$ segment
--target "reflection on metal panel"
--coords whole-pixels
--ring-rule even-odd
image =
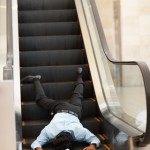
[[[14,87],[14,98],[15,106],[16,120],[16,124],[17,140],[16,138],[17,146],[17,150],[21,150],[22,148],[22,129],[21,106],[21,99],[20,82],[20,72],[19,55],[19,51],[18,28],[18,9],[17,0],[13,0],[12,3],[12,24],[13,30],[12,28],[13,45],[13,63],[14,63],[13,67],[13,71]]]

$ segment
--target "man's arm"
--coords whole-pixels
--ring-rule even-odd
[[[41,132],[40,134],[35,141],[31,144],[31,148],[34,150],[42,150],[42,146],[48,142],[49,140],[49,138],[46,132],[45,127]]]
[[[83,150],[96,150],[96,144],[90,144],[89,146],[84,148]]]
[[[76,138],[78,141],[84,141],[90,144],[91,145],[87,147],[86,146],[84,150],[94,150],[98,147],[100,146],[100,140],[92,133],[87,129],[83,127],[84,128],[80,128],[79,132],[80,131],[79,133],[75,132],[77,133]]]

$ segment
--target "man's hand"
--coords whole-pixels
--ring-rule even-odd
[[[34,150],[44,150],[40,147],[38,147]]]
[[[96,145],[95,144],[91,144],[90,146],[84,148],[83,150],[96,150]]]

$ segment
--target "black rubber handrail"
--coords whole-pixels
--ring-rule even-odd
[[[137,65],[140,69],[143,78],[145,89],[146,99],[147,113],[147,117],[146,132],[142,135],[138,137],[135,137],[135,141],[137,146],[145,146],[149,144],[150,144],[150,72],[148,66],[144,62],[134,61],[118,61],[113,58],[109,50],[104,33],[100,17],[97,9],[95,0],[89,0],[91,1],[91,5],[95,19],[96,24],[98,31],[99,36],[101,41],[102,47],[107,59],[112,63],[114,64],[121,65]]]

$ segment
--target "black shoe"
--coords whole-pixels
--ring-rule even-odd
[[[39,79],[40,80],[41,79],[41,75],[31,76],[33,75],[29,75],[27,76],[22,79],[21,78],[21,83],[26,83],[34,81],[32,80],[35,79]]]

